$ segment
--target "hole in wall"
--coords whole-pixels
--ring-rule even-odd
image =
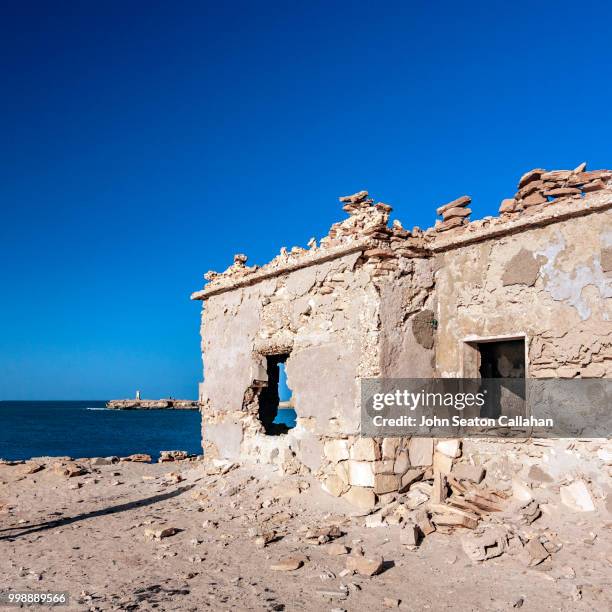
[[[280,435],[285,433],[296,425],[296,414],[293,407],[292,392],[288,386],[285,365],[290,354],[266,355],[266,365],[268,380],[267,386],[262,389],[259,398],[259,418],[267,435]]]

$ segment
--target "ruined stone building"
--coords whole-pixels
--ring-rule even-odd
[[[433,440],[360,438],[360,377],[414,378],[499,376],[554,377],[612,377],[612,171],[587,171],[584,164],[572,171],[533,170],[521,177],[515,197],[502,201],[498,216],[471,221],[467,195],[437,209],[441,218],[430,230],[406,229],[396,220],[389,225],[390,205],[373,202],[365,191],[340,199],[348,218],[334,225],[318,245],[312,239],[307,248],[283,249],[268,265],[248,267],[244,255],[235,255],[233,264],[224,273],[206,273],[206,287],[191,297],[203,301],[201,334],[205,377],[200,389],[204,452],[212,457],[277,464],[289,472],[308,470],[320,478],[328,492],[364,507],[375,504],[377,496],[402,489],[411,478],[416,465],[450,469],[446,458],[433,451]],[[278,363],[284,363],[298,425],[284,434],[274,422],[278,405]]]

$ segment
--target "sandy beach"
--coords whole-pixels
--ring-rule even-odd
[[[30,591],[68,591],[71,610],[351,610],[398,608],[405,610],[607,610],[611,606],[612,521],[598,513],[546,515],[524,528],[526,532],[549,534],[557,549],[543,562],[531,568],[515,550],[480,563],[471,562],[462,548],[461,539],[466,530],[458,529],[452,534],[430,533],[417,548],[401,544],[401,525],[366,527],[367,517],[354,515],[354,508],[324,493],[310,476],[282,477],[268,468],[232,469],[230,465],[208,466],[198,460],[153,464],[129,462],[98,466],[84,460],[76,462],[86,473],[73,476],[75,463],[49,458],[16,465],[0,465],[0,570],[4,589]],[[352,558],[359,552],[362,560],[384,559],[377,575],[365,576],[350,570]]]

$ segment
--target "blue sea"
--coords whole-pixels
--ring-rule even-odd
[[[124,456],[135,453],[146,453],[157,459],[161,450],[185,450],[194,454],[201,454],[201,419],[199,411],[171,410],[138,410],[122,411],[105,409],[105,401],[0,401],[0,458],[14,460],[42,456],[69,456],[74,458],[104,456]],[[290,427],[295,426],[295,412],[291,410],[280,410],[276,422],[281,422]]]

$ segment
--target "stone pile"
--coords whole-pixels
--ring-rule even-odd
[[[349,218],[341,222],[332,225],[327,237],[321,240],[321,247],[337,246],[342,243],[351,242],[357,239],[367,237],[384,241],[388,241],[393,232],[388,226],[389,215],[392,211],[392,207],[381,202],[375,203],[366,190],[352,195],[338,198],[343,205],[343,210],[349,214]]]
[[[586,171],[586,163],[583,163],[573,170],[559,170],[549,171],[539,168],[531,170],[522,176],[518,184],[518,190],[514,197],[503,200],[499,210],[500,214],[507,215],[520,212],[528,209],[537,210],[544,206],[567,198],[582,197],[587,194],[608,188],[612,175],[612,171],[606,170]]]
[[[442,232],[465,225],[469,222],[468,218],[472,211],[468,206],[471,202],[471,197],[465,195],[437,208],[436,213],[438,216],[442,216],[442,221],[437,220],[435,227],[436,232]]]
[[[408,491],[412,484],[427,477],[433,478],[435,472],[450,472],[453,464],[453,455],[458,456],[458,440],[453,444],[441,444],[434,449],[434,441],[430,438],[383,438],[380,442],[372,438],[348,437],[344,439],[330,439],[324,443],[324,455],[328,463],[325,469],[324,488],[328,493],[337,497],[342,497],[352,504],[363,509],[373,509],[377,504],[384,503],[388,494]]]

